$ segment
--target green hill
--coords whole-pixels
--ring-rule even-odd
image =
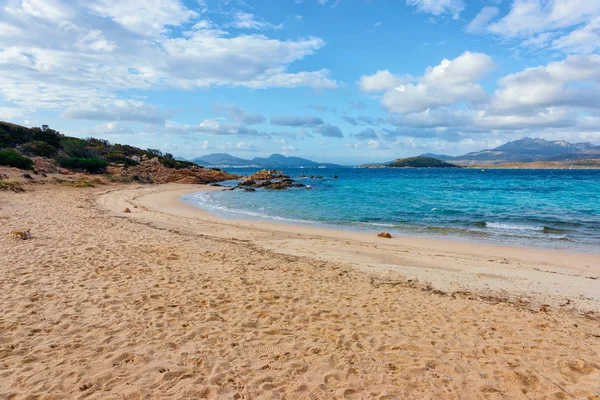
[[[435,158],[422,156],[416,156],[418,157],[413,157],[401,159],[398,159],[387,165],[388,167],[405,168],[461,168],[458,166]]]
[[[91,138],[82,139],[66,136],[48,126],[28,128],[6,122],[0,121],[0,151],[1,149],[0,165],[22,167],[14,164],[30,157],[39,156],[55,160],[62,167],[72,170],[85,170],[91,173],[103,173],[109,164],[123,164],[127,166],[135,166],[143,159],[158,158],[161,164],[168,168],[182,169],[196,165],[191,162],[176,160],[170,153],[163,154],[160,150],[148,149],[144,150],[133,146],[111,143],[106,140]]]

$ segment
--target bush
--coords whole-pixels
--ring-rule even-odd
[[[103,173],[108,165],[108,162],[105,161],[98,158],[84,158],[73,157],[69,158],[62,158],[58,160],[60,166],[68,169],[81,170],[85,170],[91,173]]]
[[[23,149],[28,153],[35,155],[46,157],[50,157],[54,156],[57,152],[57,148],[43,141],[32,141],[34,142],[27,143],[23,145]]]
[[[139,164],[137,161],[133,160],[122,153],[112,152],[109,153],[105,155],[105,159],[110,162],[117,163],[122,163],[126,165],[127,166],[134,166]]]
[[[44,142],[56,148],[60,146],[60,142],[64,136],[60,134],[60,132],[54,130],[46,127],[45,129],[36,128],[32,128],[31,131],[33,135],[32,141],[39,141]]]
[[[10,166],[18,168],[32,170],[34,163],[30,158],[23,156],[13,151],[9,150],[0,151],[0,165]]]
[[[24,143],[32,140],[33,136],[32,132],[27,128],[21,126],[0,121],[0,148],[5,147],[13,147],[14,145]]]
[[[70,137],[62,140],[61,145],[66,153],[73,158],[98,158],[98,152],[94,149],[88,147],[88,142],[84,140],[76,138]]]

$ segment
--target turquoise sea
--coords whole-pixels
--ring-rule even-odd
[[[284,169],[283,171],[299,182],[312,186],[314,190],[294,189],[283,191],[258,190],[254,192],[234,191],[192,194],[184,196],[184,201],[226,218],[267,220],[370,232],[388,231],[396,235],[439,237],[480,242],[600,253],[600,170],[491,170],[469,169]],[[252,169],[231,169],[230,172],[246,175],[256,171]],[[314,175],[324,179],[310,179]]]

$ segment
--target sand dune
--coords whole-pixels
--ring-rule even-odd
[[[182,188],[174,185],[136,189],[83,189],[46,187],[20,194],[0,192],[0,227],[7,233],[16,227],[32,228],[33,240],[17,241],[4,234],[0,239],[0,399],[152,399],[156,398],[273,399],[403,399],[600,398],[600,322],[592,312],[600,296],[600,280],[587,279],[598,272],[597,257],[556,253],[552,263],[544,252],[513,252],[508,265],[502,264],[505,249],[476,247],[470,252],[449,251],[421,242],[383,243],[342,233],[331,235],[257,223],[224,222],[174,201]],[[557,304],[566,298],[541,289],[520,305],[477,297],[505,291],[520,270],[534,271],[527,282],[542,282],[539,287],[550,288],[556,274],[571,292],[582,281],[589,300],[577,302],[579,311]],[[445,279],[411,279],[411,274],[431,275],[436,262],[443,277],[452,277],[459,288],[453,295],[440,294],[435,286]],[[481,270],[479,279],[470,277],[483,259],[498,261]],[[488,291],[471,282],[488,281]],[[387,250],[393,255],[368,259]],[[416,252],[404,258],[392,252]],[[540,271],[540,265],[548,270],[578,277]],[[473,265],[459,268],[467,259]],[[536,304],[547,299],[549,307]],[[328,258],[321,253],[331,248]],[[129,206],[131,214],[121,212]]]

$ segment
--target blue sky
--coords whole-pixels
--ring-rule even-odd
[[[102,137],[114,142],[159,149],[188,158],[219,151],[247,158],[277,153],[350,164],[380,161],[427,152],[455,154],[492,147],[525,136],[600,143],[600,2],[585,0],[285,0],[270,1],[214,0],[0,0],[0,119],[35,127],[45,123],[69,135]]]

